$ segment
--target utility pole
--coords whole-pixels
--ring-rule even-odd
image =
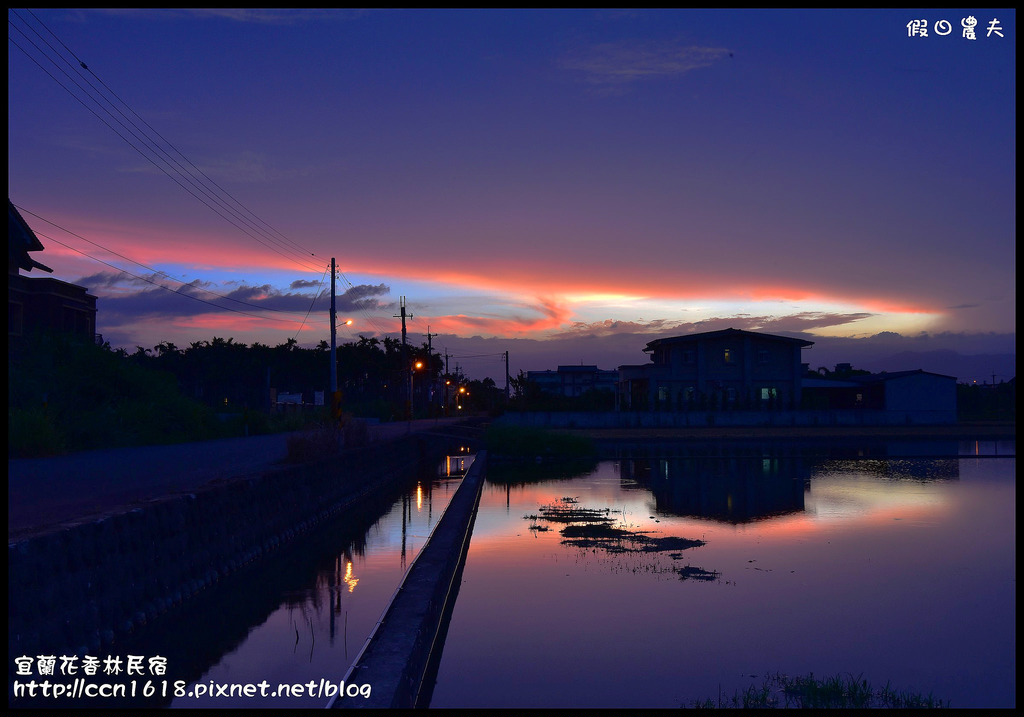
[[[435,389],[435,385],[432,372],[432,337],[439,335],[430,331],[430,327],[428,323],[426,336],[428,340],[427,373],[428,379],[428,416],[433,413],[434,396],[436,395]]]
[[[510,399],[510,386],[509,363],[509,352],[510,351],[506,350],[505,355],[505,392],[506,404]]]
[[[334,256],[331,260],[331,293],[330,316],[330,332],[331,338],[329,360],[330,360],[329,385],[331,399],[331,412],[332,420],[336,422],[340,419],[340,397],[337,384],[336,343],[336,307],[335,286],[336,266]]]
[[[445,361],[444,378],[445,382],[444,389],[444,398],[443,411],[445,416],[448,416],[449,412],[449,388],[450,384],[449,363],[449,355],[445,346],[444,350]]]
[[[406,406],[410,422],[412,418],[413,380],[413,369],[409,357],[407,342],[407,333],[406,318],[412,318],[412,315],[406,313],[406,296],[400,296],[400,315],[394,317],[401,318],[402,326],[402,359],[405,370],[408,372],[408,396]]]

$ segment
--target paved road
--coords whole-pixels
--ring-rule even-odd
[[[192,491],[211,482],[226,481],[253,474],[282,461],[286,457],[288,433],[173,445],[97,450],[49,458],[9,460],[9,540],[53,528],[61,524],[77,522],[124,510],[135,504],[178,493]],[[411,432],[431,431],[461,420],[448,418],[369,426],[371,441],[386,441]]]

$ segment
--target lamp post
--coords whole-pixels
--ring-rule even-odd
[[[410,366],[409,381],[409,408],[410,420],[414,419],[414,378],[415,372],[423,367],[422,361],[416,361]]]

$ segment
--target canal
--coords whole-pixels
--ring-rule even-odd
[[[454,494],[473,458],[466,448],[444,458],[436,469],[410,478],[405,485],[363,506],[357,514],[346,516],[244,574],[237,577],[142,633],[122,650],[126,654],[166,657],[166,675],[153,682],[160,687],[167,682],[167,697],[156,696],[143,704],[185,708],[267,708],[302,709],[326,707],[327,697],[306,694],[270,697],[217,694],[217,686],[272,685],[271,692],[281,684],[298,685],[321,679],[338,684],[389,604],[389,600]]]
[[[607,446],[604,458],[565,468],[546,464],[490,465],[430,704],[432,708],[627,708],[687,706],[759,684],[767,674],[849,675],[949,700],[954,707],[1006,707],[1015,705],[1015,443],[954,443],[670,443]],[[327,527],[138,634],[123,653],[166,658],[169,694],[145,703],[174,708],[321,708],[328,700],[319,695],[260,698],[211,694],[217,685],[295,685],[343,678],[460,482],[472,458],[464,451],[359,512]]]

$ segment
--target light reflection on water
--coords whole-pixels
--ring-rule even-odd
[[[471,455],[450,456],[441,466],[438,479],[423,478],[407,489],[369,525],[338,526],[336,536],[326,535],[307,549],[316,555],[294,557],[294,575],[283,589],[267,585],[271,580],[253,582],[251,596],[264,591],[263,602],[272,601],[256,621],[248,619],[245,636],[237,638],[233,647],[225,649],[223,641],[213,637],[216,657],[203,667],[201,677],[189,677],[186,691],[193,694],[198,686],[233,684],[258,684],[265,680],[273,690],[280,684],[303,684],[323,678],[337,684],[344,676],[376,624],[405,573],[445,509],[472,459]],[[306,696],[269,699],[246,697],[204,697],[175,697],[169,704],[174,708],[268,708],[301,709],[326,707],[327,698]],[[182,679],[179,671],[187,657],[180,655],[168,659],[168,676],[173,680]],[[221,600],[217,607],[206,607],[203,612],[231,610],[231,603]],[[245,602],[250,596],[234,588],[234,601]],[[167,638],[158,635],[155,641],[166,654]],[[180,625],[179,630],[196,630],[196,626]],[[307,556],[311,565],[301,565]],[[195,636],[201,641],[211,636]]]
[[[775,454],[734,456],[699,450],[683,455],[654,451],[600,463],[591,474],[569,479],[531,482],[527,471],[503,485],[486,485],[430,707],[679,707],[757,684],[768,673],[862,676],[874,685],[933,694],[959,707],[1015,705],[1015,458],[972,458],[976,451],[955,446],[938,457],[921,458],[920,447],[895,446],[867,460]],[[538,531],[540,509],[568,498],[584,508],[609,509],[617,526],[649,536],[676,536],[705,541],[705,545],[670,553],[621,552],[564,545],[560,523]],[[716,574],[713,580],[691,579]]]

